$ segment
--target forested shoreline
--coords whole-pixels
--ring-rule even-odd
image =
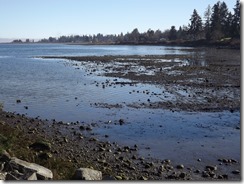
[[[139,45],[169,45],[192,46],[227,46],[235,48],[240,48],[240,0],[236,0],[236,2],[233,13],[230,11],[225,2],[218,2],[212,6],[210,5],[207,7],[203,18],[199,15],[196,9],[194,9],[192,14],[190,17],[188,25],[182,25],[177,29],[173,24],[170,28],[163,31],[159,30],[153,31],[155,30],[149,29],[148,31],[140,33],[136,27],[132,32],[123,33],[116,35],[117,34],[104,35],[100,33],[96,35],[80,35],[60,36],[59,38],[51,37],[42,39],[36,42],[41,43],[59,43],[82,44],[106,44]],[[26,39],[24,43],[29,43],[34,42],[34,40]],[[23,43],[23,40],[14,40],[13,43]]]

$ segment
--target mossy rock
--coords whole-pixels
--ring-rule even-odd
[[[50,151],[51,149],[51,144],[49,142],[43,141],[36,141],[36,142],[30,145],[29,148],[30,148],[36,151]]]

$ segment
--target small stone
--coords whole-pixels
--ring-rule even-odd
[[[97,139],[95,138],[90,138],[89,141],[97,141]]]
[[[85,130],[85,127],[81,125],[79,128],[81,129],[79,130]]]
[[[119,122],[120,125],[123,125],[124,124],[124,120],[122,119],[120,119]]]
[[[16,103],[21,103],[21,100],[17,99],[19,100],[16,100]]]
[[[132,159],[136,160],[134,159],[136,159],[138,158],[134,155],[133,154]]]
[[[206,172],[203,172],[202,175],[202,177],[206,178],[211,176]]]
[[[64,138],[64,142],[68,143],[68,140],[65,136]]]
[[[231,159],[232,164],[233,163],[237,163],[238,161],[234,159]]]
[[[214,173],[209,173],[210,177],[212,178],[216,178],[216,174]]]
[[[168,163],[168,164],[172,161],[168,159],[167,159],[162,162],[167,163]]]
[[[101,147],[100,146],[99,151],[106,151],[106,149]]]
[[[216,171],[217,170],[217,166],[206,166],[206,170],[207,169],[211,171]]]
[[[179,169],[184,169],[184,165],[180,164],[182,165],[177,165],[176,168]]]
[[[86,129],[87,131],[91,131],[92,129],[92,128],[88,126],[87,128],[86,126]]]
[[[179,177],[181,178],[185,178],[186,177],[186,173],[182,172],[183,173],[180,173]]]
[[[224,179],[228,179],[228,175],[226,174],[224,174],[222,175]]]
[[[220,176],[219,174],[218,179],[223,179],[224,178],[221,174]]]
[[[118,180],[122,180],[122,177],[120,176],[115,176],[115,179]]]
[[[150,164],[146,164],[145,167],[147,169],[151,167],[151,165]]]
[[[143,176],[142,176],[138,179],[141,180],[145,180],[145,181],[149,179]]]
[[[228,159],[223,159],[223,161],[222,159],[223,163],[228,163]]]
[[[201,162],[201,159],[197,159],[198,162]]]
[[[200,173],[200,170],[196,170],[195,173]]]
[[[233,171],[232,172],[232,173],[237,175],[241,173],[240,172],[239,170],[235,170]]]

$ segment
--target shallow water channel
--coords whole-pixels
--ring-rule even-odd
[[[182,51],[178,48],[171,49],[166,47],[136,46],[82,46],[54,45],[36,44],[37,45],[26,44],[28,45],[0,44],[0,101],[4,106],[4,110],[24,114],[31,117],[39,117],[43,119],[54,119],[65,122],[96,123],[97,125],[93,130],[94,134],[101,139],[115,141],[121,144],[133,145],[136,144],[139,146],[140,154],[146,157],[151,157],[163,159],[170,159],[194,165],[196,160],[200,158],[206,162],[211,162],[219,158],[228,157],[240,160],[240,130],[236,129],[240,124],[240,112],[236,112],[232,113],[228,111],[218,112],[176,112],[166,109],[135,108],[127,105],[134,103],[147,103],[150,98],[150,102],[167,99],[167,100],[175,101],[175,96],[170,93],[166,93],[162,96],[156,95],[165,91],[165,86],[139,83],[130,83],[134,81],[118,78],[101,76],[99,69],[91,73],[89,70],[89,64],[83,66],[78,62],[61,59],[42,59],[34,57],[50,55],[52,56],[69,55],[75,56],[94,55],[130,55],[171,54],[189,54],[185,51]],[[123,119],[123,125],[119,124],[119,119]],[[19,99],[22,103],[15,103]],[[203,61],[201,65],[206,65]],[[145,72],[142,67],[141,71]],[[184,95],[184,91],[180,92]],[[108,134],[108,138],[104,137]]]

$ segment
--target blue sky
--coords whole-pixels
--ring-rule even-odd
[[[169,29],[173,24],[177,28],[182,25],[187,25],[194,9],[196,9],[202,17],[209,3],[212,7],[218,0],[143,0],[0,0],[0,38],[32,38],[36,39],[52,37],[58,37],[62,35],[81,34],[95,34],[99,33],[106,34],[116,34],[130,32],[135,28],[138,28],[140,32],[146,32],[149,28],[155,30],[159,29],[162,30]],[[225,0],[229,10],[233,10],[236,0]]]

